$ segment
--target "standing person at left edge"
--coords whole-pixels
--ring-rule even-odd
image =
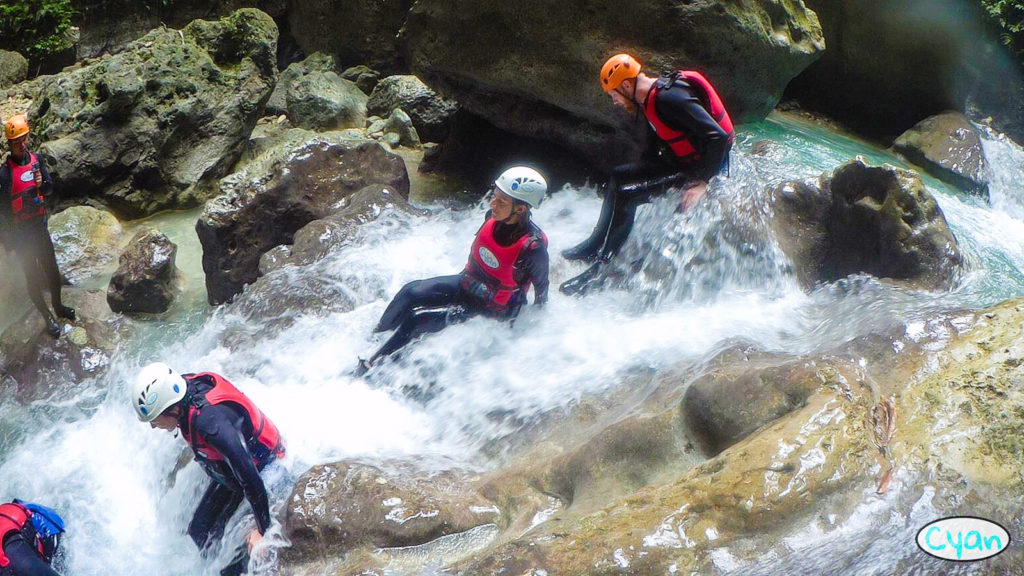
[[[60,327],[44,300],[43,292],[49,290],[53,310],[58,317],[75,320],[75,310],[63,304],[61,298],[61,278],[47,224],[48,217],[44,199],[52,192],[52,181],[43,161],[28,149],[29,127],[26,115],[14,115],[4,123],[4,134],[11,152],[0,168],[0,203],[5,207],[0,209],[0,237],[7,248],[15,252],[25,275],[29,297],[46,322],[46,331],[55,338],[60,335]]]
[[[212,481],[203,495],[188,527],[188,533],[202,553],[206,553],[210,546],[221,539],[228,522],[244,498],[251,506],[257,524],[247,538],[248,549],[240,544],[231,564],[219,572],[223,576],[238,576],[246,571],[251,550],[263,537],[271,522],[267,490],[260,473],[285,453],[284,443],[277,428],[248,397],[222,376],[211,372],[180,375],[165,364],[157,362],[144,367],[138,374],[132,391],[132,403],[139,419],[153,427],[176,433],[179,429],[186,442],[193,450],[195,457]]]

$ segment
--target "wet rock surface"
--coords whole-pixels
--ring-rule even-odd
[[[0,337],[0,387],[23,403],[54,397],[75,396],[74,388],[84,379],[100,376],[107,370],[112,356],[120,343],[128,334],[128,328],[108,307],[102,291],[65,288],[63,292],[64,303],[76,309],[76,321],[59,320],[62,330],[61,336],[55,339],[46,333],[42,316],[25,300],[27,309],[23,316],[6,329]]]
[[[474,490],[473,484],[477,479],[474,474],[459,470],[434,471],[413,461],[388,461],[375,464],[344,461],[316,466],[300,478],[290,498],[284,521],[286,534],[293,546],[285,553],[287,562],[307,562],[314,559],[340,555],[360,547],[389,548],[422,544],[443,536],[463,532],[478,526],[495,523],[501,510]]]
[[[158,230],[144,229],[136,233],[120,256],[118,267],[110,281],[107,293],[107,301],[113,311],[126,314],[147,313],[155,314],[167,311],[170,307],[176,291],[176,282],[180,274],[175,265],[177,246]]]
[[[889,166],[871,167],[858,158],[815,180],[785,182],[773,190],[774,217],[772,225],[782,248],[793,262],[798,279],[805,288],[820,282],[830,282],[852,274],[868,274],[918,289],[939,290],[952,288],[962,270],[963,256],[941,210],[916,173]]]
[[[48,224],[60,271],[72,283],[95,276],[106,271],[117,257],[117,252],[123,240],[123,229],[116,217],[110,212],[87,206],[75,206],[62,211],[50,217]]]
[[[923,120],[897,138],[892,148],[937,178],[961,189],[988,199],[989,168],[976,128],[960,112],[950,111]]]
[[[203,262],[209,302],[218,304],[229,300],[258,277],[260,256],[274,246],[292,243],[295,232],[313,220],[323,218],[343,208],[348,197],[371,184],[385,185],[391,193],[404,199],[408,197],[409,181],[403,160],[375,142],[366,140],[343,140],[333,143],[317,138],[293,148],[288,142],[283,144],[261,161],[256,162],[221,182],[221,195],[207,204],[196,226],[203,248]]]

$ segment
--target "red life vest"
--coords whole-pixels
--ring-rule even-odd
[[[255,405],[252,401],[227,380],[216,373],[201,373],[187,376],[189,381],[206,375],[214,380],[214,387],[198,398],[194,398],[189,408],[188,419],[189,434],[185,435],[186,441],[192,449],[200,463],[219,462],[224,460],[223,456],[195,432],[194,419],[206,405],[216,405],[227,402],[232,403],[244,409],[248,415],[253,427],[253,435],[245,440],[250,449],[262,447],[279,458],[284,456],[284,446],[277,428]],[[259,458],[254,453],[253,460],[255,465],[259,466]]]
[[[14,162],[12,157],[7,158],[11,176],[11,208],[13,213],[18,220],[25,220],[45,215],[44,198],[41,194],[32,192],[36,189],[34,171],[38,164],[38,159],[34,153],[29,152],[29,162],[25,165],[20,165]],[[33,198],[38,198],[38,201],[33,201]]]
[[[733,141],[735,137],[734,127],[730,117],[721,99],[709,81],[699,72],[688,70],[679,70],[671,75],[666,81],[657,82],[648,95],[643,108],[644,113],[651,127],[659,138],[667,144],[679,159],[696,160],[700,158],[685,132],[671,128],[657,115],[655,104],[658,91],[665,89],[670,89],[676,78],[680,77],[691,85],[696,87],[706,96],[702,100],[710,115],[729,136],[729,142]]]
[[[517,285],[514,276],[515,264],[521,253],[535,238],[528,233],[508,247],[499,245],[494,236],[494,229],[498,221],[490,217],[479,230],[472,246],[470,256],[464,271],[462,287],[471,294],[482,299],[484,304],[492,311],[500,312],[505,310],[513,297],[523,290]]]
[[[2,546],[3,539],[12,532],[23,532],[33,514],[27,508],[20,504],[12,502],[0,505],[0,568],[7,568],[10,564],[10,560],[3,551]],[[38,538],[34,538],[36,546],[40,555],[43,556],[44,552],[42,544]]]

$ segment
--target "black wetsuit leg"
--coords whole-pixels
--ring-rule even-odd
[[[204,551],[213,543],[220,539],[228,521],[244,499],[244,491],[236,490],[212,480],[198,506],[188,527],[188,533],[200,550]]]
[[[42,293],[48,289],[55,304],[60,304],[61,282],[52,242],[44,219],[37,218],[16,223],[14,233],[15,251],[25,275],[30,300],[44,317],[48,317],[50,313]]]
[[[605,201],[612,206],[605,238],[600,253],[601,260],[607,260],[615,256],[627,240],[634,224],[636,210],[638,206],[651,202],[653,198],[661,195],[669,186],[686,179],[688,174],[679,167],[662,164],[639,163],[620,166],[615,169],[607,187],[612,195],[611,202]]]
[[[415,311],[399,326],[395,332],[375,354],[370,359],[371,364],[386,356],[390,355],[400,349],[413,340],[425,334],[438,332],[450,325],[464,321],[478,313],[454,301],[447,307]]]
[[[374,331],[379,332],[393,330],[406,322],[418,308],[426,308],[450,305],[458,300],[461,289],[461,275],[458,274],[408,282],[396,295],[387,307]]]
[[[48,565],[31,544],[25,541],[21,533],[16,532],[8,535],[2,544],[4,553],[10,560],[10,568],[15,576],[62,576]]]

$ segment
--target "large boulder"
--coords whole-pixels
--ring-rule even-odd
[[[26,79],[28,71],[28,62],[20,53],[4,50],[0,50],[0,89],[19,83]]]
[[[621,1],[527,0],[494,4],[469,0],[420,0],[412,6],[405,29],[412,72],[433,88],[504,131],[541,138],[579,152],[597,165],[624,158],[635,148],[626,116],[617,112],[596,81],[601,64],[612,54],[628,49],[644,59],[649,71],[668,71],[683,67],[700,69],[715,84],[736,122],[761,118],[773,109],[787,83],[818,56],[825,47],[817,18],[800,0],[785,3],[772,0],[707,2],[684,2],[680,0],[639,0],[624,7]]]
[[[411,75],[389,76],[377,83],[366,106],[369,113],[378,116],[389,117],[395,109],[400,109],[410,117],[419,137],[425,142],[441,142],[447,137],[452,119],[458,108],[457,103],[442,97],[428,87],[418,77]]]
[[[371,2],[348,0],[288,0],[288,19],[291,32],[301,49],[306,53],[322,52],[334,56],[343,67],[365,64],[377,69],[389,72],[401,68],[402,48],[398,36],[413,0],[382,0]]]
[[[322,53],[315,53],[301,61],[292,63],[283,71],[279,75],[278,80],[266,104],[265,110],[268,115],[282,115],[287,114],[287,95],[293,84],[299,79],[313,72],[329,72],[336,71],[333,57]]]
[[[890,166],[870,167],[860,157],[815,180],[784,182],[773,190],[774,217],[771,224],[782,248],[793,263],[797,278],[807,289],[819,282],[831,282],[853,274],[868,274],[917,289],[938,290],[951,288],[962,270],[963,256],[941,210],[916,173]]]
[[[330,142],[323,137],[316,137],[296,146],[285,140],[278,148],[264,153],[263,160],[251,163],[244,169],[221,181],[220,196],[208,202],[196,226],[203,249],[203,268],[205,272],[208,297],[211,304],[219,304],[229,300],[259,276],[258,263],[263,253],[277,245],[291,243],[295,232],[310,222],[327,216],[343,207],[348,197],[369,185],[380,184],[397,196],[408,198],[409,180],[404,161],[374,141],[345,139]]]
[[[287,7],[287,0],[222,0],[214,3],[204,0],[181,0],[154,2],[139,2],[135,0],[75,0],[74,5],[76,12],[75,23],[79,31],[75,49],[78,60],[97,57],[104,53],[115,53],[123,51],[128,44],[156,28],[163,26],[180,28],[197,19],[217,19],[243,7],[255,7],[276,18],[284,15]]]
[[[313,71],[293,81],[286,95],[286,106],[288,117],[295,126],[317,130],[328,130],[350,128],[361,128],[365,125],[367,96],[361,91],[355,83],[343,79],[332,71],[325,72]]]
[[[242,9],[216,22],[194,21],[182,30],[157,29],[129,45],[125,51],[51,78],[36,95],[29,112],[41,153],[45,156],[61,195],[92,196],[130,216],[148,215],[160,209],[195,205],[205,198],[204,186],[215,182],[233,166],[273,87],[276,76],[276,25],[270,17],[255,9]]]
[[[893,145],[894,149],[935,177],[963,190],[988,198],[989,168],[977,130],[963,114],[955,111],[948,111],[923,120],[897,138]]]
[[[123,229],[116,217],[110,212],[87,206],[76,206],[61,211],[50,217],[48,224],[59,267],[63,275],[72,282],[95,276],[105,271],[113,262],[117,255],[117,251],[122,241]]]
[[[500,509],[472,488],[476,479],[472,473],[459,470],[432,471],[412,461],[388,461],[378,464],[344,461],[314,467],[299,479],[288,502],[284,523],[285,533],[292,545],[284,553],[286,562],[293,563],[340,556],[358,547],[389,548],[422,544],[443,536],[463,532],[478,526],[495,523],[499,519]]]
[[[179,273],[175,265],[177,246],[158,230],[144,229],[136,233],[120,256],[118,268],[110,280],[107,293],[107,301],[113,311],[126,314],[145,313],[161,313],[167,311],[172,303]]]
[[[997,36],[982,11],[983,3],[975,0],[916,0],[912,2],[893,2],[886,0],[806,0],[807,6],[818,14],[828,50],[791,83],[786,93],[808,108],[821,111],[866,134],[882,139],[891,139],[923,119],[950,109],[976,112],[976,121],[989,116],[997,128],[1017,138],[1024,138],[1024,75],[1020,64]]]
[[[709,454],[716,454],[747,437],[763,426],[805,405],[809,397],[827,383],[843,378],[848,382],[858,382],[856,365],[839,359],[823,358],[795,359],[757,352],[743,352],[743,362],[736,362],[737,350],[726,350],[712,361],[714,367],[688,385],[681,407],[687,427]]]

